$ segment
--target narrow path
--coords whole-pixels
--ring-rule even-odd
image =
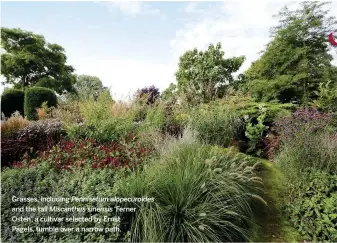
[[[260,208],[258,210],[258,214],[256,218],[256,221],[258,225],[254,231],[254,235],[252,240],[255,242],[298,242],[299,235],[295,228],[290,225],[282,212],[282,205],[284,205],[286,200],[286,192],[285,181],[282,173],[278,170],[274,164],[266,160],[259,159],[262,164],[262,168],[259,172],[259,176],[263,179],[264,183],[264,187],[265,193],[264,198],[268,204],[268,207]]]

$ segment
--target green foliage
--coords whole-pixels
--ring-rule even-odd
[[[336,29],[336,21],[334,17],[329,17],[329,11],[324,9],[327,3],[322,2],[302,2],[299,9],[292,11],[285,7],[277,16],[280,18],[278,26],[274,28],[272,34],[274,38],[268,45],[260,59],[253,63],[251,67],[245,73],[245,80],[248,90],[252,90],[252,94],[260,101],[269,101],[275,98],[284,103],[294,101],[301,103],[307,103],[315,98],[316,94],[312,91],[317,91],[320,82],[331,79],[336,81],[335,73],[336,69],[331,63],[332,57],[329,53],[329,47],[326,38],[326,34]]]
[[[333,82],[329,81],[324,85],[322,82],[319,87],[319,90],[314,93],[318,96],[318,98],[314,103],[321,109],[328,112],[337,112],[337,85],[332,83]]]
[[[14,87],[19,88],[33,86],[38,83],[38,85],[56,90],[56,92],[61,93],[64,91],[72,91],[75,80],[73,73],[74,69],[72,66],[66,65],[67,58],[62,47],[56,44],[46,43],[46,42],[43,36],[19,29],[12,29],[1,27],[1,45],[5,52],[1,56],[1,74],[5,76],[6,80],[5,81],[6,84],[14,84]]]
[[[57,104],[57,97],[54,91],[50,89],[41,87],[33,87],[28,89],[27,89],[25,93],[24,106],[24,112],[27,117],[28,120],[36,120],[37,118],[36,108],[40,108],[43,103],[43,102],[47,102],[48,107],[55,107]]]
[[[311,168],[312,169],[321,170],[337,174],[337,141],[336,136],[333,132],[329,131],[328,127],[318,128],[317,130],[311,126],[310,121],[309,124],[303,124],[293,136],[282,141],[280,152],[275,161],[278,164],[291,180],[297,180],[299,173]]]
[[[288,104],[290,103],[282,104],[275,102],[255,102],[252,98],[248,96],[237,95],[233,96],[216,101],[218,105],[227,107],[236,110],[241,117],[247,116],[251,118],[257,119],[260,114],[260,108],[262,105],[265,109],[266,115],[265,119],[265,123],[271,124],[276,118],[287,115],[291,114],[292,111],[295,111],[296,107],[294,104]]]
[[[109,93],[110,92],[104,92],[99,95],[96,102],[94,98],[89,99],[80,103],[80,111],[83,115],[84,118],[87,123],[92,124],[99,123],[100,121],[108,119],[112,117],[111,114],[112,113],[111,109],[114,102],[111,97]]]
[[[66,125],[65,129],[69,137],[73,139],[84,138],[92,138],[100,142],[106,142],[120,139],[125,137],[129,134],[135,130],[133,124],[132,119],[126,118],[117,118],[115,119],[106,119],[96,123],[91,123],[93,124],[88,123],[72,124]]]
[[[12,196],[21,197],[54,197],[65,198],[78,197],[82,198],[105,197],[111,197],[115,196],[113,191],[114,181],[114,171],[110,169],[104,169],[94,170],[90,168],[86,168],[70,172],[64,171],[60,173],[43,163],[35,167],[16,169],[7,169],[1,173],[2,178],[1,195],[1,216],[3,221],[1,228],[2,241],[9,241],[22,242],[27,241],[32,242],[51,241],[55,242],[86,241],[95,242],[102,241],[106,242],[121,241],[118,233],[98,232],[55,232],[31,233],[27,232],[23,233],[12,232],[12,226],[23,227],[28,227],[41,226],[46,227],[50,226],[61,227],[89,227],[112,228],[114,223],[119,228],[119,223],[104,222],[100,223],[76,222],[44,222],[43,224],[34,221],[30,222],[12,222],[11,216],[33,216],[26,212],[12,212],[12,208],[27,206],[32,207],[43,207],[47,206],[72,207],[112,208],[115,206],[110,202],[87,202],[83,203],[73,202],[66,203],[62,202],[51,202],[47,203],[43,202],[12,202]],[[111,218],[118,215],[113,211],[111,212],[100,211],[101,212],[49,212],[48,215],[55,217],[68,217],[73,215],[75,217],[101,217],[106,216]],[[35,212],[34,217],[46,217],[46,212]]]
[[[197,136],[200,142],[217,145],[224,146],[229,146],[233,140],[237,135],[240,129],[242,129],[244,125],[239,116],[235,110],[230,108],[217,105],[214,103],[211,105],[202,105],[196,108],[191,112],[189,124],[190,124],[191,128],[197,132]]]
[[[329,126],[330,115],[312,109],[298,110],[291,118],[284,118],[276,123],[280,134],[282,141],[278,156],[275,161],[287,179],[289,202],[286,206],[285,210],[291,222],[298,230],[301,235],[303,240],[312,241],[323,241],[331,242],[336,241],[337,233],[335,226],[337,221],[335,217],[337,205],[336,203],[337,193],[337,145],[336,128]]]
[[[268,126],[264,125],[264,123],[266,116],[266,109],[264,106],[260,106],[260,109],[261,113],[258,117],[257,120],[257,124],[253,124],[251,119],[246,125],[246,129],[245,134],[246,136],[249,140],[249,147],[247,151],[248,153],[253,152],[255,152],[258,156],[262,154],[260,150],[256,151],[258,147],[260,144],[263,133],[268,129]]]
[[[25,94],[23,90],[13,89],[7,89],[2,93],[1,98],[1,112],[4,113],[5,117],[9,117],[16,111],[20,112],[21,115],[24,115],[24,96]]]
[[[152,162],[144,171],[126,178],[122,178],[116,182],[117,194],[125,196],[147,196],[156,198],[154,203],[138,205],[138,212],[132,221],[131,234],[131,241],[149,242],[205,242],[242,241],[249,238],[248,231],[252,219],[251,204],[258,202],[265,202],[258,196],[261,180],[255,174],[256,164],[249,166],[247,161],[242,158],[228,154],[211,152],[210,147],[192,143],[178,143],[172,146],[166,146],[168,152],[157,161]]]
[[[224,57],[224,53],[221,48],[221,44],[219,42],[215,47],[212,43],[206,51],[199,51],[195,49],[185,52],[180,58],[179,67],[176,73],[176,77],[178,84],[178,90],[186,95],[187,101],[189,104],[206,103],[217,98],[218,90],[233,82],[234,79],[232,74],[238,70],[244,61],[244,56],[225,59]]]
[[[82,114],[85,123],[73,124],[70,123],[66,124],[65,128],[69,136],[74,139],[79,138],[93,138],[98,141],[104,142],[118,139],[126,136],[133,131],[133,119],[132,115],[128,113],[124,114],[120,114],[120,116],[113,117],[112,113],[112,109],[114,102],[111,97],[109,92],[102,92],[96,101],[92,98],[79,104],[80,108],[81,116]]]
[[[77,78],[76,85],[75,83],[74,87],[77,93],[79,100],[87,100],[92,98],[96,98],[102,93],[108,90],[107,89],[107,88],[103,86],[102,82],[99,78],[95,76],[85,75],[79,75]]]
[[[336,229],[337,221],[337,175],[331,175],[325,172],[312,171],[314,172],[307,173],[302,176],[302,180],[299,184],[293,185],[292,189],[291,200],[286,207],[285,210],[290,219],[291,223],[297,228],[303,239],[308,241],[333,242],[337,241],[337,227]]]
[[[162,92],[161,97],[162,100],[168,100],[173,98],[176,92],[177,87],[178,86],[172,83],[170,83],[169,87]]]
[[[300,242],[302,239],[296,228],[292,224],[283,210],[285,205],[289,202],[288,193],[289,190],[287,186],[285,176],[274,163],[262,159],[258,159],[261,163],[261,168],[258,170],[257,175],[262,178],[264,186],[263,188],[265,192],[263,197],[266,201],[268,205],[267,207],[256,207],[252,210],[258,213],[254,219],[256,223],[256,227],[253,228],[253,242]]]
[[[142,128],[148,130],[162,131],[164,128],[164,126],[166,121],[165,116],[165,108],[163,103],[156,103],[155,105],[151,107],[152,108],[148,110],[145,120],[142,122],[141,127]]]

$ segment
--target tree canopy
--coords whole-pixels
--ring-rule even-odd
[[[47,43],[42,35],[38,35],[31,32],[15,28],[13,29],[1,27],[1,45],[5,52],[6,53],[1,54],[1,73],[5,78],[4,84],[13,84],[15,88],[23,88],[36,85],[54,89],[56,92],[61,93],[65,91],[72,92],[73,90],[73,85],[76,80],[73,74],[74,70],[72,66],[66,64],[67,59],[66,57],[64,48],[56,44]]]
[[[246,71],[244,75],[248,88],[257,99],[266,101],[273,100],[278,100],[282,102],[296,101],[300,103],[305,103],[316,98],[314,91],[318,90],[320,83],[325,83],[330,80],[337,81],[337,68],[331,64],[333,57],[327,52],[329,51],[328,34],[336,29],[336,22],[334,17],[329,17],[329,11],[324,9],[327,3],[315,2],[301,2],[299,10],[290,11],[286,6],[277,16],[279,19],[279,25],[271,29],[271,33],[274,38],[268,45],[262,56]]]
[[[234,80],[233,73],[239,70],[244,60],[243,56],[225,59],[220,42],[215,47],[212,43],[206,51],[198,51],[196,48],[185,52],[180,58],[178,70],[175,75],[177,80],[178,91],[185,94],[188,102],[201,102],[206,103],[218,97],[218,92],[225,86],[231,84]]]
[[[86,100],[93,97],[97,97],[104,92],[108,90],[108,88],[103,86],[102,82],[99,78],[95,76],[85,75],[78,75],[77,78],[76,85],[75,83],[74,87],[78,96],[80,100]]]

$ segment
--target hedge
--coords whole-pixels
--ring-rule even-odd
[[[41,106],[43,102],[47,102],[48,107],[52,107],[52,106],[56,107],[57,103],[57,97],[54,91],[50,89],[41,87],[32,87],[28,89],[27,88],[25,95],[24,104],[24,108],[25,116],[26,114],[28,120],[36,120],[37,118],[36,108],[42,107]]]
[[[10,117],[15,111],[19,111],[22,116],[24,113],[24,99],[25,93],[23,90],[15,89],[7,89],[9,90],[5,90],[1,96],[1,112],[3,112],[6,117]]]

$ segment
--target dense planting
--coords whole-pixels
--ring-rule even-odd
[[[337,242],[337,119],[336,106],[337,68],[330,63],[331,57],[326,44],[325,31],[334,29],[333,18],[327,19],[323,10],[324,3],[303,2],[296,11],[285,9],[280,12],[280,25],[274,29],[274,35],[264,53],[243,74],[235,75],[245,60],[243,56],[227,58],[221,44],[210,44],[206,50],[190,49],[181,56],[175,76],[177,81],[162,92],[153,85],[137,90],[129,101],[114,101],[110,91],[97,76],[73,75],[73,67],[67,66],[63,47],[46,43],[43,37],[23,30],[2,28],[1,39],[6,53],[2,54],[2,71],[7,81],[21,90],[9,89],[2,94],[1,151],[1,242],[252,242]],[[14,228],[43,227],[66,230],[17,232]],[[35,219],[14,222],[13,218],[27,215]],[[49,198],[48,203],[41,200],[15,200],[15,198]],[[68,217],[95,219],[91,221],[62,220]],[[121,197],[134,199],[118,202],[109,199]],[[34,212],[23,211],[25,207],[40,208]],[[150,204],[133,198],[151,198]],[[56,219],[44,222],[39,219],[50,216]],[[113,231],[99,230],[113,227],[119,230]],[[49,213],[39,209],[49,207]],[[74,197],[80,200],[65,200]],[[130,208],[124,211],[116,208]],[[59,201],[50,198],[65,199]]]

